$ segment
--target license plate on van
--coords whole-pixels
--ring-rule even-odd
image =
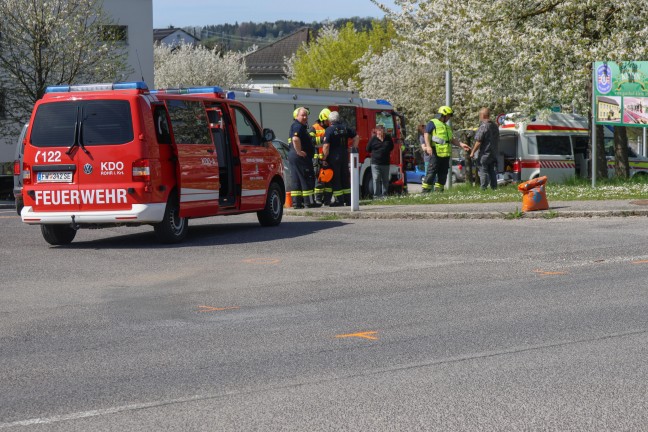
[[[60,171],[62,172],[37,172],[37,181],[40,183],[68,183],[72,182],[72,172]]]

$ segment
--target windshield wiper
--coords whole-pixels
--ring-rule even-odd
[[[79,114],[80,107],[77,107],[77,112],[74,129],[74,134],[73,143],[68,149],[66,152],[66,155],[70,155],[73,151],[74,148],[79,145]]]
[[[78,135],[78,144],[83,151],[88,155],[90,155],[90,153],[86,148],[83,142],[83,109],[81,109],[81,116],[79,121],[79,125],[78,130],[79,128]]]
[[[66,152],[67,155],[69,155],[73,152],[74,148],[78,146],[88,155],[91,153],[86,149],[84,143],[83,145],[82,132],[83,121],[82,118],[83,112],[81,107],[77,107],[77,112],[74,129],[74,138],[73,143]]]

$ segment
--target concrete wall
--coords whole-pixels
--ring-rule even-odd
[[[153,7],[152,0],[104,0],[104,10],[111,15],[115,21],[115,24],[128,26],[128,62],[134,71],[127,81],[142,81],[142,76],[150,89],[155,88],[154,78],[153,55]]]

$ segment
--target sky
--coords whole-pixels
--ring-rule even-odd
[[[272,22],[280,20],[301,21],[307,23],[324,21],[328,19],[349,18],[356,16],[382,18],[385,14],[369,0],[301,0],[297,1],[273,0],[153,0],[153,22],[154,28],[166,28],[172,25],[176,27],[199,26],[241,22]],[[379,0],[392,10],[396,8],[393,0]]]

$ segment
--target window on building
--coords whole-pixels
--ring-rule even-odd
[[[124,25],[106,25],[101,27],[100,33],[101,40],[106,41],[115,41],[128,42],[128,26]]]

